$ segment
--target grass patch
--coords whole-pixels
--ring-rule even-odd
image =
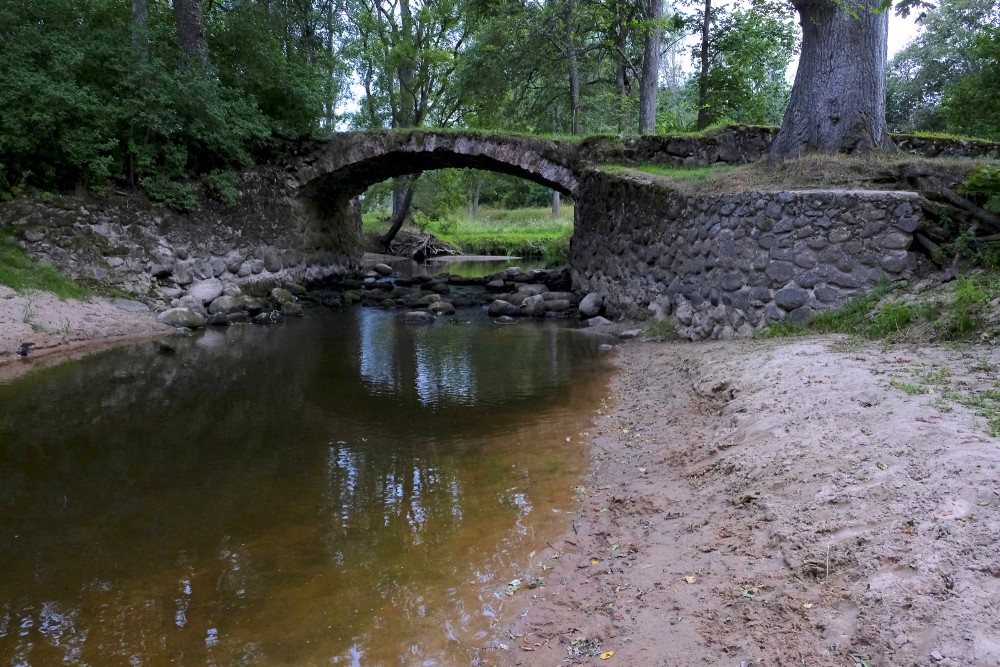
[[[465,214],[452,215],[440,220],[427,221],[423,228],[445,243],[471,255],[507,255],[544,258],[549,266],[568,264],[569,244],[573,229],[573,205],[562,205],[558,219],[551,218],[551,209],[547,207],[511,209],[480,208],[476,217]],[[382,233],[389,227],[384,211],[367,213],[362,216],[363,229],[375,233]]]
[[[672,320],[668,319],[652,322],[644,328],[644,332],[649,338],[663,339],[676,338]]]
[[[649,164],[645,164],[634,168],[642,172],[674,180],[692,183],[702,182],[712,177],[746,168],[742,166],[728,165],[713,165],[702,167],[667,167]]]
[[[64,276],[53,266],[41,264],[28,256],[16,243],[8,233],[0,233],[0,284],[21,292],[36,290],[51,292],[61,299],[88,299],[93,293],[89,289]]]
[[[971,408],[980,416],[986,419],[987,423],[986,428],[988,434],[995,438],[1000,437],[1000,388],[994,387],[985,391],[966,395],[953,392],[946,392],[944,397]]]
[[[866,295],[847,300],[841,309],[817,312],[806,327],[786,321],[778,322],[761,329],[756,334],[758,338],[774,338],[805,335],[811,333],[836,333],[847,334],[859,339],[873,340],[926,342],[943,341],[966,341],[997,338],[997,332],[990,331],[992,303],[1000,297],[1000,274],[985,273],[960,277],[954,282],[918,296],[905,289],[903,283],[879,285]]]

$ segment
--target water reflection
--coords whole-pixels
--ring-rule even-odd
[[[356,309],[272,328],[236,327],[176,341],[177,353],[164,356],[154,342],[58,366],[0,387],[0,651],[0,665],[155,665],[470,664],[497,603],[492,594],[517,573],[518,564],[552,532],[586,461],[566,441],[596,401],[606,369],[596,360],[592,342],[552,326],[496,327],[475,314],[469,324],[406,328],[395,313]]]

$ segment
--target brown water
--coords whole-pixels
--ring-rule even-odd
[[[505,585],[523,571],[531,553],[565,528],[564,513],[588,461],[579,440],[604,389],[608,370],[593,340],[550,323],[496,326],[476,312],[469,323],[403,327],[398,314],[360,308],[342,313],[321,313],[274,328],[247,326],[170,339],[172,354],[156,342],[122,348],[41,371],[0,387],[0,665],[476,665],[492,624],[503,611]]]

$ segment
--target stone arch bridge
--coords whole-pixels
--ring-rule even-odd
[[[538,138],[464,132],[409,131],[401,132],[340,133],[291,161],[292,172],[302,187],[302,194],[309,198],[325,201],[356,197],[369,187],[386,179],[429,170],[447,168],[471,168],[508,174],[535,182],[567,195],[573,195],[578,187],[579,174],[585,163],[576,144]]]
[[[909,248],[922,220],[915,193],[856,191],[745,192],[719,195],[688,194],[669,181],[626,166],[649,163],[672,166],[747,163],[766,154],[772,130],[757,128],[732,128],[708,137],[591,138],[569,141],[468,132],[413,131],[341,134],[301,152],[284,166],[295,184],[304,249],[336,248],[343,254],[360,248],[360,210],[356,199],[368,186],[392,177],[439,168],[477,168],[519,176],[576,198],[574,232],[571,244],[571,268],[576,288],[602,293],[609,314],[673,316],[678,332],[690,338],[744,336],[766,323],[787,319],[805,323],[814,311],[834,307],[880,282],[909,279],[924,260]],[[625,165],[624,169],[602,169],[607,163]]]

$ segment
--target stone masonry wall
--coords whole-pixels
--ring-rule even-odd
[[[917,269],[920,256],[907,250],[921,221],[916,193],[857,191],[751,192],[717,196],[689,196],[654,181],[597,172],[585,176],[577,202],[571,262],[575,287],[602,294],[609,313],[643,317],[647,310],[658,317],[673,316],[678,334],[691,339],[741,337],[766,324],[787,319],[803,323],[817,310],[839,307],[846,298],[859,294],[881,281],[909,279]]]
[[[0,205],[0,230],[8,229],[31,255],[53,264],[72,277],[98,281],[144,297],[151,305],[163,307],[195,280],[216,277],[235,285],[262,279],[301,282],[341,273],[356,267],[360,259],[360,214],[353,204],[324,205],[298,197],[298,183],[279,169],[271,168],[248,172],[240,186],[242,204],[234,210],[209,203],[190,213],[177,213],[160,204],[153,204],[135,192],[121,192],[99,200],[82,195],[59,195],[43,200],[37,197],[23,198]]]

